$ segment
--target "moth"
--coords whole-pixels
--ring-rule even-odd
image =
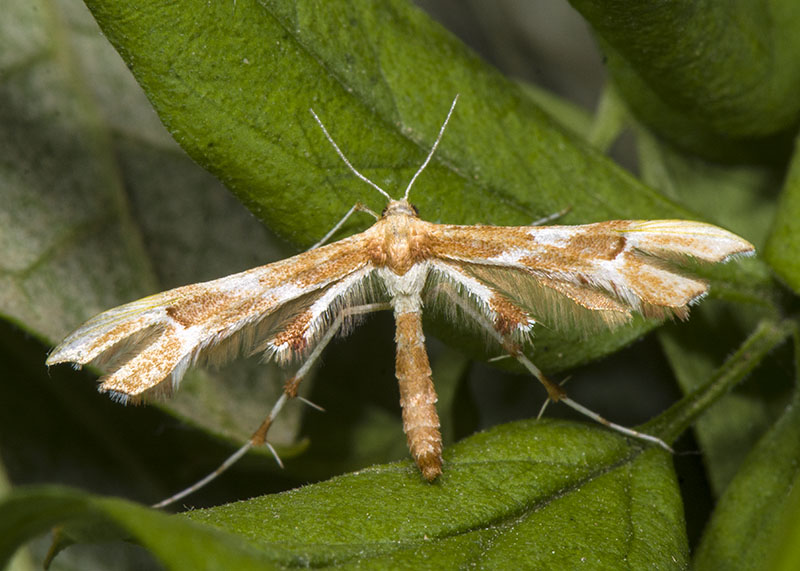
[[[176,288],[100,313],[68,336],[51,353],[46,364],[99,362],[109,372],[100,379],[99,390],[126,404],[176,390],[187,368],[209,353],[229,357],[241,351],[261,353],[283,365],[291,361],[302,363],[255,434],[213,474],[158,505],[166,505],[192,492],[223,471],[254,445],[267,444],[268,429],[286,402],[297,396],[297,387],[333,337],[360,316],[385,309],[393,312],[396,329],[396,370],[404,428],[410,452],[424,479],[433,482],[442,472],[442,445],[434,388],[422,324],[423,309],[441,312],[480,330],[544,384],[550,400],[560,401],[619,431],[668,447],[659,439],[612,423],[573,401],[526,357],[522,350],[540,321],[555,326],[571,315],[581,324],[592,319],[607,327],[620,326],[637,313],[650,317],[688,317],[689,306],[707,294],[708,283],[680,272],[667,261],[687,257],[706,262],[723,262],[734,256],[752,254],[755,247],[735,234],[709,224],[682,220],[620,220],[573,226],[499,226],[438,224],[424,221],[409,200],[411,188],[433,157],[455,108],[456,96],[429,153],[408,184],[401,199],[395,199],[361,173],[349,161],[312,109],[311,113],[332,146],[352,173],[384,196],[388,204],[379,216],[357,203],[321,242],[327,241],[356,210],[370,212],[377,220],[367,230],[287,259],[208,282]]]

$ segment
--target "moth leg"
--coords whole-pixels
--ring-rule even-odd
[[[298,388],[302,380],[308,373],[325,348],[336,335],[344,323],[350,317],[390,309],[391,305],[387,303],[375,303],[345,308],[339,313],[314,348],[294,375],[285,383],[283,392],[259,427],[244,444],[226,459],[219,467],[197,482],[175,494],[151,506],[155,508],[161,508],[171,504],[199,490],[219,476],[234,464],[254,446],[266,445],[274,455],[279,465],[283,466],[275,450],[266,439],[269,428],[288,400],[296,397]]]
[[[548,396],[543,403],[536,417],[537,420],[541,418],[544,414],[547,407],[552,400]],[[571,378],[570,376],[566,376],[560,383],[559,381],[559,386],[563,387]]]
[[[266,445],[266,438],[268,430],[283,407],[288,400],[297,396],[297,391],[300,384],[330,342],[336,335],[341,328],[347,318],[357,315],[361,315],[378,311],[391,309],[391,305],[387,303],[376,303],[346,308],[342,310],[328,328],[322,337],[297,371],[285,384],[283,393],[263,422],[250,438],[250,446]]]
[[[346,222],[355,212],[365,212],[371,214],[376,220],[380,217],[365,205],[357,201],[350,209],[321,239],[307,250],[307,251],[315,249],[328,242],[328,241]]]
[[[628,436],[655,444],[671,453],[675,452],[669,445],[659,438],[609,421],[600,415],[569,398],[563,388],[549,380],[533,362],[525,356],[520,347],[507,336],[500,333],[491,321],[472,307],[447,284],[439,284],[436,289],[447,296],[477,323],[513,357],[519,362],[544,385],[550,400],[562,402],[587,417],[605,426]]]
[[[546,224],[552,221],[560,218],[567,214],[572,208],[571,206],[568,206],[559,211],[548,215],[534,221],[529,224],[531,226],[538,226]]]

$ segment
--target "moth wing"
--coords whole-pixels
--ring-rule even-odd
[[[324,325],[327,308],[319,308],[319,301],[328,296],[330,304],[336,304],[337,298],[330,293],[344,286],[344,294],[368,275],[369,269],[361,235],[356,236],[277,262],[208,282],[188,285],[147,297],[106,311],[92,318],[64,339],[47,358],[48,365],[64,362],[105,364],[110,373],[101,379],[100,391],[110,392],[122,401],[138,400],[155,392],[170,392],[176,388],[187,368],[203,355],[223,360],[240,351],[250,349],[257,343],[277,340],[288,331],[295,344],[277,343],[271,352],[297,350],[297,337],[307,334],[308,311],[317,304],[317,325]],[[170,376],[172,383],[161,383]],[[306,343],[314,342],[309,335]]]
[[[599,329],[618,326],[629,321],[631,317],[630,309],[613,296],[596,288],[541,276],[533,278],[530,273],[518,269],[476,264],[465,264],[461,269],[467,274],[479,281],[494,292],[498,298],[505,299],[528,314],[536,322],[555,328],[571,326],[587,331],[594,331]]]
[[[670,262],[683,257],[690,257],[707,262],[723,262],[734,256],[752,254],[755,250],[750,243],[727,231],[709,224],[679,220],[615,221],[575,226],[522,227],[456,226],[444,225],[430,247],[435,257],[458,264],[473,277],[526,310],[536,319],[557,325],[566,319],[585,327],[597,323],[613,326],[629,321],[632,311],[649,317],[677,316],[684,319],[688,314],[688,306],[706,294],[708,285],[705,281],[685,275]]]

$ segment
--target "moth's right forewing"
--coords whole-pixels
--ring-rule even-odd
[[[122,400],[137,399],[156,388],[168,392],[174,389],[185,371],[200,355],[224,344],[223,358],[233,352],[230,347],[248,349],[268,336],[278,336],[290,324],[297,325],[297,318],[339,282],[359,272],[368,264],[362,233],[332,244],[274,263],[208,282],[184,286],[109,310],[93,318],[67,337],[51,354],[46,363],[74,362],[82,364],[105,359],[112,364],[109,374],[102,379],[101,390],[112,392]],[[170,376],[173,383],[161,383]]]

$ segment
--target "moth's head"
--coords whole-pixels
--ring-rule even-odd
[[[399,200],[390,200],[381,213],[381,218],[396,215],[404,215],[414,217],[418,217],[419,215],[417,208],[405,199]]]

